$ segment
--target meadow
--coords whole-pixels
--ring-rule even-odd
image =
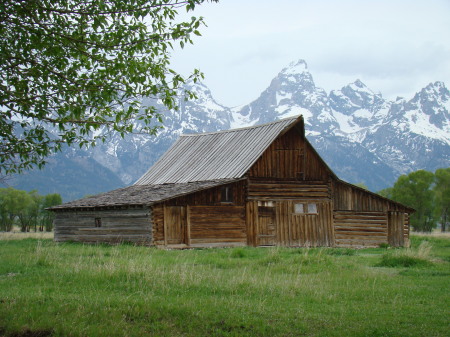
[[[245,247],[220,249],[166,250],[122,244],[114,246],[71,243],[56,243],[47,237],[17,239],[12,236],[5,238],[0,236],[0,336],[205,336],[448,336],[450,329],[450,237],[428,236],[413,236],[411,249],[372,248],[359,250],[320,248],[257,248]]]

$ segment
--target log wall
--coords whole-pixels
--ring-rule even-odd
[[[264,181],[258,180],[250,180],[248,186],[248,199],[261,200],[270,200],[289,199],[302,200],[300,199],[317,200],[330,199],[331,197],[329,187],[327,183],[322,181],[306,181],[302,182],[296,181],[286,181],[280,182],[265,180]]]
[[[152,213],[150,209],[146,208],[134,208],[99,210],[82,210],[60,211],[56,212],[54,221],[55,231],[55,241],[73,241],[93,243],[111,243],[130,242],[138,244],[151,244],[152,240],[151,224],[152,218]],[[97,221],[101,221],[101,227],[96,227]]]
[[[191,246],[208,244],[244,245],[246,241],[245,210],[245,206],[233,206],[189,206],[190,240]]]
[[[334,211],[334,220],[335,242],[336,246],[343,247],[365,247],[363,246],[376,247],[383,243],[388,243],[388,220],[386,212],[367,211],[363,212],[347,211]]]

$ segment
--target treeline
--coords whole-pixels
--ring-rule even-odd
[[[435,173],[423,170],[416,171],[409,174],[400,176],[393,186],[377,192],[383,196],[399,202],[416,210],[411,216],[410,220],[413,230],[423,232],[430,232],[440,224],[442,232],[446,230],[450,224],[450,168],[443,168],[435,171]]]
[[[53,212],[47,211],[46,208],[57,205],[62,204],[62,197],[58,194],[48,194],[44,196],[40,195],[35,191],[30,192],[19,190],[10,187],[8,188],[0,188],[0,231],[11,231],[14,226],[18,226],[22,232],[30,232],[33,228],[35,232],[40,231],[52,231],[53,227]]]

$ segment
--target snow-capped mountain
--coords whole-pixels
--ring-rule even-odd
[[[409,102],[401,98],[394,102],[385,100],[380,93],[374,93],[360,79],[338,90],[333,90],[328,94],[322,89],[316,86],[304,60],[299,60],[284,68],[272,81],[268,88],[253,102],[233,114],[245,116],[249,124],[265,122],[301,113],[305,117],[306,134],[315,147],[329,165],[342,179],[352,182],[363,182],[375,191],[391,185],[399,175],[419,169],[425,169],[433,171],[437,168],[450,166],[450,98],[449,91],[442,82],[432,83],[418,93]]]
[[[126,186],[135,182],[170,146],[181,134],[211,132],[222,130],[230,128],[231,114],[230,109],[216,102],[208,88],[204,84],[190,82],[185,86],[198,97],[195,101],[185,101],[183,95],[179,95],[179,110],[164,113],[163,128],[159,132],[157,137],[145,135],[128,135],[123,139],[117,135],[109,141],[90,150],[93,157],[101,164],[117,174]],[[162,110],[163,106],[154,100],[147,100],[144,104],[157,106]]]
[[[382,95],[371,90],[360,79],[329,93],[316,85],[305,61],[299,60],[282,69],[255,101],[238,108],[228,108],[218,103],[204,84],[187,83],[188,88],[197,94],[197,100],[185,102],[181,96],[178,111],[161,111],[164,116],[164,127],[157,136],[139,135],[129,135],[124,139],[115,135],[107,142],[85,152],[85,156],[95,160],[103,171],[102,176],[106,177],[104,170],[119,178],[123,185],[130,185],[145,172],[171,145],[183,133],[209,132],[264,123],[299,114],[304,116],[307,137],[328,164],[340,178],[353,183],[365,183],[371,190],[376,191],[392,185],[399,175],[420,169],[434,170],[440,167],[450,167],[450,93],[442,82],[431,83],[409,100],[400,98],[395,101],[385,100]],[[19,189],[21,178],[32,176],[32,172],[17,178]],[[153,105],[163,109],[157,101],[147,101]],[[111,185],[105,184],[104,192]]]

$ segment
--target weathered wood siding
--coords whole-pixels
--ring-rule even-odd
[[[284,230],[284,238],[287,238],[287,233],[290,237],[289,246],[314,246],[312,247],[322,246],[329,247],[334,246],[333,224],[332,213],[332,207],[331,202],[316,202],[318,214],[297,214],[293,212],[295,203],[299,202],[292,202],[292,205],[289,205],[292,211],[288,231]]]
[[[158,204],[151,207],[153,211],[152,214],[152,230],[153,244],[156,245],[164,245],[164,205],[162,204]]]
[[[262,155],[249,171],[249,178],[263,178],[286,179],[290,180],[294,179],[301,180],[328,180],[329,171],[313,148],[301,135],[296,128],[294,128],[277,138]]]
[[[409,237],[409,218],[405,213],[405,209],[393,202],[377,195],[343,182],[336,181],[331,184],[332,196],[334,203],[334,216],[336,245],[341,246],[377,246],[383,243],[387,243],[393,246],[404,246]]]
[[[165,232],[164,241],[164,245],[171,244],[185,244],[187,240],[188,234],[186,230],[187,228],[187,214],[185,206],[164,206],[164,234]]]
[[[405,213],[396,211],[388,212],[388,243],[392,246],[397,247],[401,247],[405,245]]]
[[[219,186],[169,200],[153,206],[154,219],[153,236],[155,245],[173,245],[180,244],[193,247],[223,245],[245,245],[247,241],[245,219],[245,202],[246,184],[244,180],[238,182]],[[229,202],[222,202],[222,192],[225,187],[230,188],[231,197]]]
[[[192,246],[200,244],[222,244],[226,243],[230,245],[242,244],[246,244],[245,211],[245,207],[241,206],[234,206],[229,205],[225,206],[189,206],[190,240]]]
[[[229,187],[232,194],[232,205],[245,205],[245,193],[246,184],[245,180],[244,180],[233,183],[227,184],[212,188],[203,190],[180,197],[169,200],[163,203],[166,205],[175,206],[184,206],[189,205],[194,206],[223,205],[223,202],[221,200],[221,193],[223,187]]]
[[[362,189],[357,189],[351,185],[337,181],[332,183],[332,192],[335,210],[369,211],[376,211],[387,212],[390,207],[390,202],[378,196],[370,194],[366,191]]]
[[[336,246],[345,247],[356,247],[367,246],[372,247],[377,246],[383,243],[388,243],[388,222],[387,215],[385,212],[369,211],[361,212],[341,210],[334,212],[334,220],[335,242]]]
[[[74,241],[94,243],[109,242],[107,243],[130,242],[141,244],[151,244],[152,240],[152,233],[151,229],[152,213],[150,208],[132,208],[120,209],[98,210],[80,210],[60,211],[56,212],[54,221],[55,231],[55,241]],[[101,227],[96,227],[96,222],[101,221]]]
[[[329,184],[323,181],[272,181],[250,180],[248,187],[248,200],[246,209],[248,239],[247,244],[255,246],[278,245],[287,246],[333,246],[334,242],[331,198]],[[317,210],[313,215],[305,211],[309,204],[314,204]],[[295,204],[301,204],[306,213],[296,213]]]
[[[248,199],[261,200],[270,200],[291,199],[300,200],[298,199],[321,200],[325,199],[330,200],[331,197],[329,187],[327,183],[323,181],[285,181],[279,182],[272,180],[250,180],[248,187]]]

